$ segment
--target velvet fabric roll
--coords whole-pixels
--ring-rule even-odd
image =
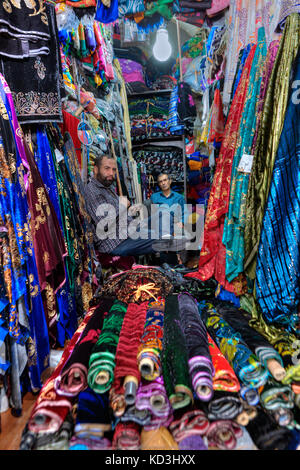
[[[215,373],[213,377],[213,390],[219,391],[238,392],[240,389],[240,384],[238,379],[233,369],[230,364],[226,358],[221,352],[217,345],[208,332],[207,334],[209,349]]]
[[[284,385],[279,383],[274,380],[270,379],[265,385],[263,390],[260,394],[260,401],[263,407],[267,410],[274,410],[280,408],[287,408],[292,409],[294,406],[294,399],[295,395],[290,385]]]
[[[136,390],[140,382],[141,377],[137,361],[137,355],[140,342],[144,329],[148,304],[147,301],[140,304],[131,303],[128,305],[126,315],[123,322],[121,330],[115,358],[115,364],[114,379],[110,390],[111,406],[114,412],[123,414],[126,406],[126,391],[124,381],[129,377],[130,382],[135,384]]]
[[[106,298],[101,299],[85,329],[78,343],[74,348],[70,357],[64,366],[60,375],[55,385],[57,393],[75,397],[88,386],[87,382],[88,366],[91,352],[100,334],[104,318],[113,303],[113,299]]]
[[[166,427],[162,426],[160,428],[153,430],[148,430],[142,429],[141,434],[141,450],[178,450],[178,446],[176,442],[173,438],[172,435]]]
[[[135,405],[138,410],[148,410],[151,414],[151,420],[149,424],[152,428],[156,428],[158,423],[163,423],[162,425],[168,426],[173,418],[173,412],[172,407],[167,396],[162,376],[149,383],[141,382],[137,391]]]
[[[189,371],[193,386],[194,391],[200,400],[207,401],[211,400],[213,393],[213,380],[214,370],[208,344],[206,328],[199,314],[197,303],[195,299],[187,293],[178,294],[179,315],[187,348]]]
[[[111,431],[112,427],[112,418],[110,413],[108,392],[100,395],[96,393],[89,387],[81,392],[78,397],[77,409],[74,433],[77,437],[85,438],[94,435],[95,437],[103,437],[104,433]]]
[[[116,425],[113,437],[112,446],[113,450],[139,450],[141,445],[140,432],[140,428],[138,424],[133,422],[125,423],[120,422]]]
[[[208,403],[208,411],[207,416],[210,421],[219,420],[232,420],[236,418],[243,410],[243,405],[241,400],[237,397],[225,394],[224,396],[216,397]]]
[[[147,311],[146,320],[143,333],[141,339],[137,357],[138,364],[141,375],[143,378],[150,381],[153,380],[161,375],[161,355],[162,347],[163,329],[164,307],[165,303],[164,299],[159,299],[156,301],[151,301],[148,306]]]
[[[179,442],[178,447],[179,445],[179,450],[208,450],[206,445],[203,440],[201,436],[196,434],[192,434],[194,435],[188,436],[186,437]]]
[[[180,442],[188,437],[195,436],[205,436],[208,431],[210,427],[210,423],[205,413],[201,410],[196,409],[192,409],[183,414],[180,418],[174,419],[169,428],[176,442],[180,445]]]
[[[103,321],[103,326],[97,341],[94,345],[89,358],[88,373],[87,378],[89,386],[97,393],[105,393],[110,389],[114,376],[115,362],[115,358],[119,337],[124,319],[127,309],[127,304],[115,299]]]
[[[241,437],[243,433],[242,429],[238,424],[233,421],[227,420],[219,420],[211,423],[209,429],[206,434],[206,438],[207,442],[209,448],[216,448],[222,450],[235,450],[237,443],[237,439]]]
[[[226,357],[232,366],[235,372],[243,384],[248,386],[257,387],[264,385],[268,379],[269,373],[263,366],[248,347],[241,337],[241,335],[237,332],[223,319],[215,306],[209,302],[201,303],[199,303],[200,313],[203,320],[209,332],[219,346],[221,351]]]
[[[120,417],[120,421],[123,422],[134,422],[143,427],[148,426],[151,422],[151,414],[149,410],[147,409],[143,409],[139,410],[133,405],[133,406],[128,406],[124,414]]]
[[[192,386],[188,370],[188,353],[185,338],[180,321],[178,298],[176,295],[169,295],[166,299],[165,303],[164,326],[162,361],[162,368],[164,383],[167,395],[171,404],[174,409],[183,408],[193,402]]]
[[[94,312],[95,307],[89,310],[64,351],[59,363],[50,378],[46,381],[41,390],[35,403],[28,421],[28,430],[35,433],[49,432],[57,432],[65,420],[68,413],[71,409],[73,405],[73,398],[65,395],[58,395],[55,389],[55,382],[73,351]]]

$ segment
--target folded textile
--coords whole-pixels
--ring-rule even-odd
[[[164,326],[162,360],[162,368],[164,383],[167,395],[171,404],[174,409],[183,408],[193,402],[192,386],[188,369],[188,356],[185,338],[180,321],[178,298],[176,295],[168,295],[165,301]]]
[[[138,424],[133,422],[125,423],[120,421],[116,426],[113,437],[112,446],[113,450],[139,450],[141,445],[140,434],[140,429]]]
[[[64,351],[59,363],[50,378],[46,381],[41,390],[35,403],[28,421],[28,430],[37,433],[43,433],[57,432],[65,420],[68,413],[72,408],[73,404],[73,397],[62,395],[58,395],[55,389],[55,382],[73,351],[94,312],[96,307],[94,307],[89,310]]]
[[[109,390],[114,379],[115,359],[116,351],[122,326],[128,305],[116,299],[110,307],[107,314],[104,319],[101,332],[91,351],[89,359],[88,372],[87,380],[90,387],[97,393],[103,393]]]
[[[178,450],[178,445],[174,439],[173,439],[172,435],[166,427],[163,426],[159,428],[154,430],[148,430],[142,429],[141,434],[141,450]]]
[[[200,435],[195,434],[186,437],[180,441],[178,445],[180,451],[181,450],[208,450],[206,444],[205,444],[203,439]]]
[[[161,375],[161,358],[163,331],[164,307],[165,303],[163,299],[157,301],[153,301],[148,304],[145,324],[143,333],[141,338],[137,356],[138,366],[142,377],[149,381],[153,380]]]
[[[211,400],[213,393],[213,376],[215,372],[213,366],[208,344],[206,328],[199,314],[197,303],[195,299],[187,293],[178,294],[179,315],[187,348],[189,373],[191,378],[194,390],[200,400],[207,401]]]
[[[104,319],[104,316],[109,310],[114,301],[112,298],[106,299],[101,299],[85,329],[78,343],[74,348],[70,357],[64,366],[61,373],[56,382],[56,390],[58,394],[63,394],[67,396],[75,396],[77,395],[88,386],[87,380],[88,378],[88,365],[92,349],[99,337]]]

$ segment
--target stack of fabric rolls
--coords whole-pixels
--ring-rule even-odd
[[[252,326],[246,311],[230,302],[217,299],[211,285],[199,284],[198,296],[189,292],[190,280],[185,283],[185,291],[161,268],[134,265],[130,270],[112,276],[104,283],[95,307],[90,309],[63,354],[60,362],[51,377],[42,388],[22,436],[20,449],[121,450],[246,450],[296,449],[300,443],[299,399],[291,384],[286,382],[287,375],[284,362],[279,352]],[[192,293],[196,294],[195,284]]]

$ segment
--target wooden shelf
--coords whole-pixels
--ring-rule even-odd
[[[170,89],[164,89],[160,90],[149,90],[137,93],[127,93],[127,98],[132,98],[148,96],[164,94],[166,94],[170,93],[174,90]]]

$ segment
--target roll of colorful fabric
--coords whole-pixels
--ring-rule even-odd
[[[213,380],[214,370],[208,344],[206,328],[199,314],[197,303],[193,297],[187,293],[178,294],[179,315],[187,348],[189,372],[194,390],[200,400],[207,401],[211,400],[213,393]]]
[[[112,446],[113,450],[140,450],[140,429],[137,423],[130,422],[128,423],[119,422],[116,426],[113,437]]]
[[[220,397],[216,397],[211,401],[209,402],[208,407],[208,411],[207,415],[208,419],[212,421],[217,420],[232,420],[236,418],[243,410],[243,406],[242,401],[238,397],[226,394]]]
[[[278,362],[277,368],[275,365],[275,370],[271,369],[271,370],[275,376],[276,380],[281,380],[286,375],[283,366],[283,361],[280,355],[265,338],[257,331],[249,325],[249,321],[251,318],[246,311],[239,309],[230,303],[222,301],[213,301],[212,303],[216,306],[218,312],[227,323],[237,332],[238,332],[251,351],[255,354],[266,369],[269,369],[271,360]]]
[[[70,342],[63,352],[61,359],[55,370],[49,379],[45,382],[35,403],[28,421],[28,430],[34,433],[45,432],[57,432],[65,420],[68,413],[71,409],[73,405],[72,397],[64,395],[58,395],[55,389],[55,382],[73,351],[81,336],[85,329],[87,324],[92,316],[96,307],[94,307],[88,312],[73,336]]]
[[[151,421],[145,425],[145,429],[155,429],[160,425],[165,426],[169,425],[173,418],[173,410],[166,393],[162,376],[149,383],[145,383],[141,382],[137,391],[135,405],[138,410],[148,410],[151,414]]]
[[[175,419],[171,424],[169,428],[176,442],[180,445],[181,441],[182,441],[189,437],[196,436],[205,436],[209,429],[210,425],[208,418],[202,410],[194,409],[183,414],[179,419]]]
[[[227,420],[219,420],[211,423],[209,429],[206,434],[206,438],[209,448],[216,448],[222,450],[235,450],[237,443],[237,439],[241,437],[243,433],[242,429],[238,424],[233,421]]]
[[[219,346],[221,351],[229,361],[237,375],[243,384],[254,387],[258,387],[265,384],[270,373],[266,370],[249,348],[238,333],[222,318],[217,309],[211,302],[203,302],[198,304],[200,308],[200,314],[209,332]]]
[[[284,385],[280,384],[274,380],[270,379],[264,387],[264,388],[260,395],[260,401],[263,406],[266,410],[274,410],[280,408],[287,408],[291,409],[294,408],[294,397],[295,395],[290,385]]]
[[[74,348],[70,357],[64,366],[61,373],[55,383],[57,393],[68,396],[76,396],[87,387],[88,365],[91,352],[100,334],[105,313],[107,313],[113,303],[113,299],[100,299],[100,301],[88,323],[79,341]]]
[[[140,304],[129,303],[126,314],[123,322],[121,330],[115,358],[115,365],[114,378],[110,392],[111,396],[111,406],[114,411],[121,415],[124,413],[126,405],[130,405],[134,404],[136,391],[140,382],[141,377],[137,362],[137,354],[140,342],[144,329],[148,304],[148,302],[144,302]],[[130,394],[128,391],[130,388]]]
[[[188,369],[188,356],[185,338],[180,321],[178,298],[176,295],[168,295],[165,302],[164,327],[162,361],[162,367],[163,377],[167,395],[171,404],[174,409],[183,408],[193,402],[192,386]]]
[[[150,381],[154,380],[161,375],[161,358],[163,331],[164,307],[165,303],[164,299],[157,299],[159,300],[150,302],[148,306],[145,325],[138,352],[137,359],[140,372],[143,378]]]
[[[226,358],[221,352],[217,345],[208,332],[207,333],[208,343],[213,365],[215,372],[213,379],[213,390],[219,391],[238,392],[240,389],[240,384],[238,379],[233,369]]]
[[[115,358],[119,337],[124,319],[127,309],[127,304],[115,299],[104,319],[102,329],[97,341],[92,350],[90,355],[88,373],[87,378],[89,386],[97,393],[104,393],[110,389],[114,376],[115,362]]]
[[[120,421],[123,422],[134,422],[143,427],[151,423],[151,413],[146,409],[139,410],[133,405],[134,406],[127,407],[127,408],[124,414],[120,417]]]

